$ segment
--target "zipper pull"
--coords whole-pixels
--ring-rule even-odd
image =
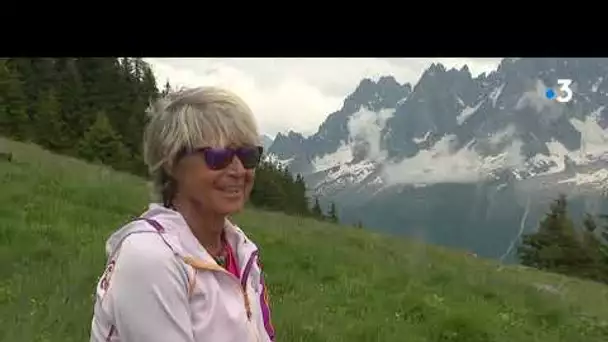
[[[249,297],[245,288],[243,286],[241,289],[244,297],[244,301],[247,317],[250,322],[251,320],[252,313],[251,310],[251,306],[250,302]]]

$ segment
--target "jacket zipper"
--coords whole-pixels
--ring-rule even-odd
[[[237,282],[241,291],[243,298],[246,311],[247,318],[247,322],[249,333],[254,335],[255,341],[259,342],[260,340],[259,334],[256,327],[252,325],[251,317],[252,319],[251,303],[249,297],[247,293],[247,281],[249,277],[249,274],[253,265],[254,258],[258,255],[258,250],[252,252],[249,257],[242,274],[241,281],[234,275],[223,268],[219,267],[219,271],[226,274]]]
[[[251,305],[248,294],[246,289],[248,277],[253,265],[254,257],[258,256],[258,251],[256,250],[251,253],[243,270],[241,281],[234,275],[218,265],[205,262],[192,258],[188,257],[184,258],[185,262],[193,267],[198,268],[208,269],[224,273],[225,274],[232,279],[237,283],[241,293],[243,297],[246,314],[249,322],[251,322],[252,313],[251,309]]]
[[[250,255],[246,263],[240,280],[235,276],[233,274],[222,268],[220,270],[232,277],[239,285],[242,294],[244,299],[244,303],[248,320],[251,321],[252,312],[251,309],[251,303],[249,297],[247,293],[247,281],[249,277],[249,274],[253,265],[254,258],[258,255],[258,250],[254,250]]]

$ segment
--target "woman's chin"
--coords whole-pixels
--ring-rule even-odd
[[[240,200],[241,201],[237,201],[226,203],[225,201],[221,201],[224,203],[219,203],[216,207],[216,211],[218,214],[225,215],[230,215],[238,212],[242,210],[244,206],[244,201]]]
[[[244,191],[232,192],[233,193],[217,191],[212,194],[214,195],[207,198],[206,202],[212,205],[208,206],[218,215],[228,215],[236,213],[243,209],[246,201],[246,199]]]

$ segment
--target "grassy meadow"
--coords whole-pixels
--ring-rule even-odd
[[[273,316],[279,342],[325,342],[350,341],[411,342],[417,341],[506,342],[543,341],[608,342],[608,286],[514,266],[501,267],[494,261],[473,258],[462,252],[434,247],[406,239],[384,236],[364,230],[278,214],[247,209],[234,219],[260,245],[273,305]],[[145,180],[46,152],[33,145],[27,145],[0,138],[0,152],[13,152],[12,163],[0,158],[0,342],[65,342],[88,341],[95,282],[105,264],[104,243],[111,232],[147,208],[148,190]]]

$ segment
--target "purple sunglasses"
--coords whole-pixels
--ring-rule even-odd
[[[245,169],[253,169],[257,167],[261,159],[263,151],[263,147],[259,146],[254,146],[252,147],[228,148],[214,148],[208,147],[196,149],[189,153],[201,154],[203,157],[207,166],[211,169],[216,170],[220,170],[225,168],[231,164],[235,156],[238,157]]]

